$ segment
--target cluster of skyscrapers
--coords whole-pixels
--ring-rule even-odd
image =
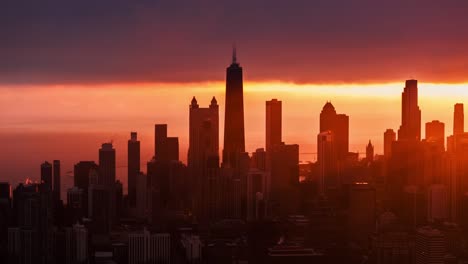
[[[402,95],[402,121],[397,133],[388,128],[383,135],[384,155],[375,155],[372,143],[367,142],[365,158],[349,151],[349,116],[338,113],[331,102],[326,102],[320,114],[320,128],[317,135],[317,159],[315,163],[299,164],[299,145],[284,143],[282,137],[282,101],[275,99],[266,102],[265,145],[249,155],[245,148],[243,89],[243,71],[234,51],[231,64],[226,71],[226,94],[223,150],[219,145],[219,106],[215,97],[203,108],[194,96],[189,105],[189,144],[187,164],[180,162],[178,137],[169,137],[167,124],[155,124],[154,157],[146,163],[146,173],[142,172],[139,140],[136,132],[131,132],[128,142],[128,189],[125,195],[121,182],[116,179],[116,154],[112,143],[104,143],[99,150],[99,161],[80,161],[74,165],[74,186],[67,190],[66,204],[61,201],[60,192],[61,185],[60,160],[41,164],[41,181],[21,184],[12,191],[8,183],[0,183],[0,253],[5,263],[287,263],[465,263],[468,250],[464,243],[468,237],[468,135],[464,131],[463,104],[455,104],[453,134],[445,140],[445,124],[437,120],[426,123],[425,140],[421,136],[421,110],[418,105],[418,84],[416,80],[407,80]]]

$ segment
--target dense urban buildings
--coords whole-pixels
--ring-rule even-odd
[[[102,144],[96,153],[98,161],[76,161],[72,172],[61,173],[61,161],[43,162],[37,170],[39,181],[28,180],[14,187],[4,180],[0,183],[0,255],[2,263],[188,263],[192,264],[213,263],[462,263],[468,262],[468,180],[468,133],[464,132],[463,104],[457,103],[454,107],[453,133],[446,138],[444,122],[436,120],[425,122],[425,138],[421,138],[421,111],[418,104],[418,80],[406,80],[401,99],[401,124],[396,134],[392,128],[387,129],[380,141],[364,139],[360,145],[365,152],[350,152],[350,135],[360,131],[350,131],[350,116],[337,113],[332,102],[326,101],[320,113],[316,113],[318,131],[310,131],[310,142],[316,142],[316,160],[312,162],[300,161],[300,145],[283,142],[283,111],[282,100],[274,99],[265,102],[265,146],[260,146],[252,153],[246,152],[244,120],[243,71],[239,64],[234,50],[231,64],[226,71],[226,94],[223,150],[220,154],[220,109],[224,109],[214,97],[202,107],[195,95],[188,98],[188,149],[186,165],[179,157],[179,137],[168,137],[168,124],[154,124],[154,155],[148,160],[142,160],[140,146],[153,143],[138,139],[137,132],[131,132],[127,144],[127,163],[117,160],[116,151],[112,142]],[[70,175],[73,187],[66,189],[66,198],[63,203],[60,194],[66,180],[65,175]],[[126,168],[126,180],[115,175],[118,168]]]

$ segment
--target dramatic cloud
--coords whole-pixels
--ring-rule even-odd
[[[464,0],[433,1],[317,0],[290,1],[272,0],[241,1],[219,0],[184,1],[180,0],[161,1],[153,0],[85,0],[73,1],[53,0],[3,1],[0,5],[0,83],[79,83],[114,82],[187,82],[224,80],[224,68],[229,62],[232,43],[237,43],[239,58],[249,81],[275,80],[316,83],[333,82],[382,82],[399,80],[413,76],[428,82],[457,82],[468,81],[468,2]]]

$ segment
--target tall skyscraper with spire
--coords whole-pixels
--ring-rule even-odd
[[[243,96],[243,79],[242,68],[237,61],[236,50],[235,48],[233,49],[232,62],[226,71],[226,99],[224,137],[223,165],[233,167],[237,167],[238,163],[239,154],[245,152],[245,142],[244,119]]]
[[[399,130],[398,131],[398,141],[404,140],[419,141],[421,138],[421,111],[418,105],[418,84],[417,80],[407,80],[402,95],[402,122]]]

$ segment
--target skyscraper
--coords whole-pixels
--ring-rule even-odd
[[[170,257],[171,253],[170,244],[170,234],[166,233],[156,233],[152,234],[146,229],[144,229],[143,232],[137,233],[132,233],[128,235],[128,263],[132,264],[145,263],[162,263],[160,264],[170,263]]]
[[[61,177],[60,164],[60,160],[54,160],[53,163],[53,187],[54,185],[53,192],[53,197],[55,204],[58,204],[61,198]]]
[[[317,139],[317,161],[319,168],[319,188],[318,192],[320,196],[325,196],[328,188],[333,187],[337,185],[336,173],[337,169],[335,149],[334,144],[335,144],[333,132],[331,131],[325,131],[318,134]]]
[[[86,192],[89,187],[90,181],[89,176],[90,178],[90,173],[92,170],[97,171],[98,169],[98,165],[93,161],[80,161],[80,162],[74,165],[74,186],[79,188]]]
[[[101,149],[99,149],[99,172],[98,183],[102,185],[114,185],[116,177],[116,154],[114,149],[112,143],[103,143]]]
[[[374,147],[369,139],[368,145],[366,147],[366,158],[367,162],[372,162],[374,158]]]
[[[415,237],[415,262],[413,262],[417,264],[436,263],[444,263],[444,258],[446,254],[446,241],[444,235],[440,230],[436,229],[427,226],[417,229]]]
[[[402,122],[399,130],[398,131],[398,141],[405,140],[419,141],[421,138],[421,111],[418,105],[418,84],[417,80],[407,80],[402,95]]]
[[[392,145],[395,140],[396,142],[396,133],[392,130],[394,129],[387,129],[384,133],[384,157],[387,159],[389,159],[391,155],[392,151]]]
[[[200,108],[195,97],[192,98],[189,110],[189,140],[188,163],[189,171],[194,193],[194,208],[198,217],[202,218],[209,215],[209,209],[210,203],[217,199],[210,194],[215,193],[217,186],[211,184],[218,179],[213,178],[218,176],[219,162],[219,108],[216,99],[213,97],[208,108]]]
[[[271,162],[270,170],[270,176],[269,193],[266,194],[270,198],[273,213],[281,215],[287,215],[293,213],[298,202],[295,198],[295,188],[299,183],[299,145],[295,144],[287,144],[281,143],[281,144],[273,146],[269,154]]]
[[[238,167],[240,153],[245,153],[244,113],[243,102],[243,83],[242,68],[237,61],[235,48],[233,51],[232,62],[226,71],[226,93],[225,124],[224,135],[223,164],[233,167]]]
[[[330,131],[333,133],[333,137],[336,144],[334,145],[336,157],[338,161],[344,161],[348,155],[349,149],[349,117],[344,114],[337,114],[335,109],[331,102],[327,102],[324,106],[320,114],[320,133]]]
[[[47,191],[52,191],[52,168],[52,164],[48,163],[50,162],[45,161],[45,162],[41,164],[41,182],[45,187]]]
[[[265,147],[266,145],[266,151],[270,151],[273,146],[281,144],[282,140],[282,102],[275,99],[270,100],[266,102],[266,142]]]
[[[131,137],[128,143],[128,198],[130,207],[136,207],[136,179],[140,171],[140,141],[137,140],[137,132],[131,132]]]
[[[458,135],[464,133],[464,107],[462,103],[458,103],[454,105],[454,114],[453,133],[454,135]]]
[[[350,187],[349,194],[348,223],[348,234],[351,240],[363,247],[368,247],[370,240],[369,238],[374,231],[375,233],[375,217],[376,209],[375,200],[376,194],[375,189],[366,182],[353,183]]]
[[[179,161],[179,149],[178,151],[179,146],[177,137],[167,137],[167,124],[155,124],[155,159],[158,161],[169,161],[174,160]]]
[[[90,179],[91,174],[96,174],[99,168],[97,164],[93,161],[81,161],[74,165],[74,186],[82,190],[83,192],[82,211],[84,215],[88,216],[88,190],[92,181]],[[94,182],[97,183],[97,180]]]
[[[444,149],[445,133],[445,124],[437,120],[432,120],[434,121],[428,122],[425,124],[426,128],[425,132],[426,134],[425,138],[427,142],[432,142],[436,143],[439,148],[443,150]]]
[[[156,159],[160,159],[160,157],[166,156],[165,143],[164,145],[166,138],[167,140],[167,124],[156,124],[155,127],[155,155],[154,155]]]

